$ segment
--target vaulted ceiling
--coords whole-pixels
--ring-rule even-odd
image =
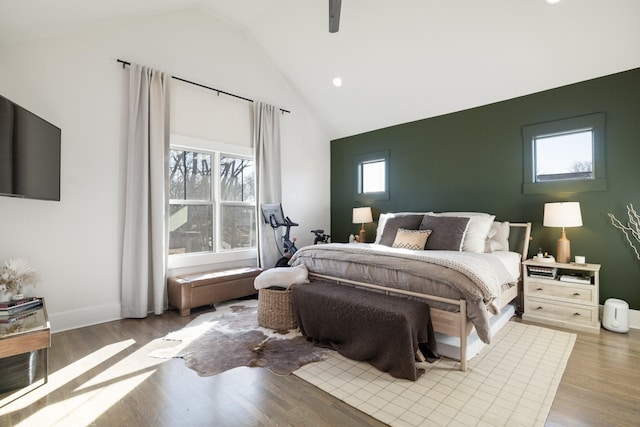
[[[236,27],[254,41],[284,77],[307,102],[325,125],[332,140],[392,125],[453,112],[630,69],[640,67],[640,0],[563,0],[556,4],[538,0],[343,0],[339,33],[328,32],[328,0],[117,0],[99,1],[73,0],[0,0],[0,45],[91,28],[96,25],[189,7],[193,7]],[[343,87],[332,86],[334,76],[342,79]]]

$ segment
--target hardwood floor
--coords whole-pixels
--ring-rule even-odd
[[[337,426],[384,425],[294,376],[277,376],[266,370],[255,368],[238,368],[213,377],[201,377],[186,367],[181,359],[157,359],[147,356],[150,350],[171,345],[162,339],[167,333],[181,328],[204,310],[194,310],[191,317],[179,317],[175,311],[141,320],[129,319],[53,334],[50,352],[50,375],[48,384],[21,391],[0,395],[0,426],[34,425],[145,426]],[[617,334],[603,329],[600,335],[579,333],[576,343],[547,420],[547,426],[630,426],[640,424],[640,330],[632,330],[627,334]]]
[[[548,426],[640,426],[640,330],[633,329],[627,334],[620,334],[601,329],[601,334],[579,333],[566,369],[561,381],[546,424]]]

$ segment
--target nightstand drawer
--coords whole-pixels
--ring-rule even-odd
[[[526,301],[525,312],[533,316],[551,318],[568,322],[576,323],[593,324],[598,321],[598,310],[597,306],[591,307],[574,304],[565,304],[553,302],[543,299],[531,298]]]
[[[573,301],[587,304],[591,303],[595,305],[595,288],[589,285],[583,286],[579,286],[564,284],[555,284],[550,281],[546,282],[534,282],[536,281],[527,283],[526,288],[526,292],[529,297],[551,298],[556,300],[560,299],[569,302]]]

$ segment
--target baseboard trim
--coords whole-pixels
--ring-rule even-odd
[[[630,324],[630,328],[639,329],[640,329],[640,310],[630,310],[629,317]]]
[[[121,319],[121,306],[118,302],[96,306],[86,307],[81,309],[48,315],[51,326],[52,333],[60,332],[112,321]]]

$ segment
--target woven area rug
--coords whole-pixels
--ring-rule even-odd
[[[175,345],[153,350],[149,355],[158,358],[170,358],[175,357],[184,359],[186,366],[195,371],[201,376],[211,376],[240,366],[263,367],[279,375],[287,375],[305,364],[322,360],[329,355],[330,350],[317,347],[305,339],[297,329],[291,330],[276,331],[259,326],[257,318],[257,300],[236,300],[217,305],[215,311],[206,313],[199,316],[182,329],[171,333],[163,338],[168,341],[176,341]]]
[[[468,372],[458,371],[459,363],[445,358],[433,364],[420,364],[426,371],[417,381],[401,380],[379,371],[367,363],[348,360],[334,351],[326,360],[301,367],[294,374],[374,418],[393,426],[543,426],[547,417],[576,338],[575,334],[509,321],[492,339],[492,344],[484,347],[479,354],[468,362]]]

